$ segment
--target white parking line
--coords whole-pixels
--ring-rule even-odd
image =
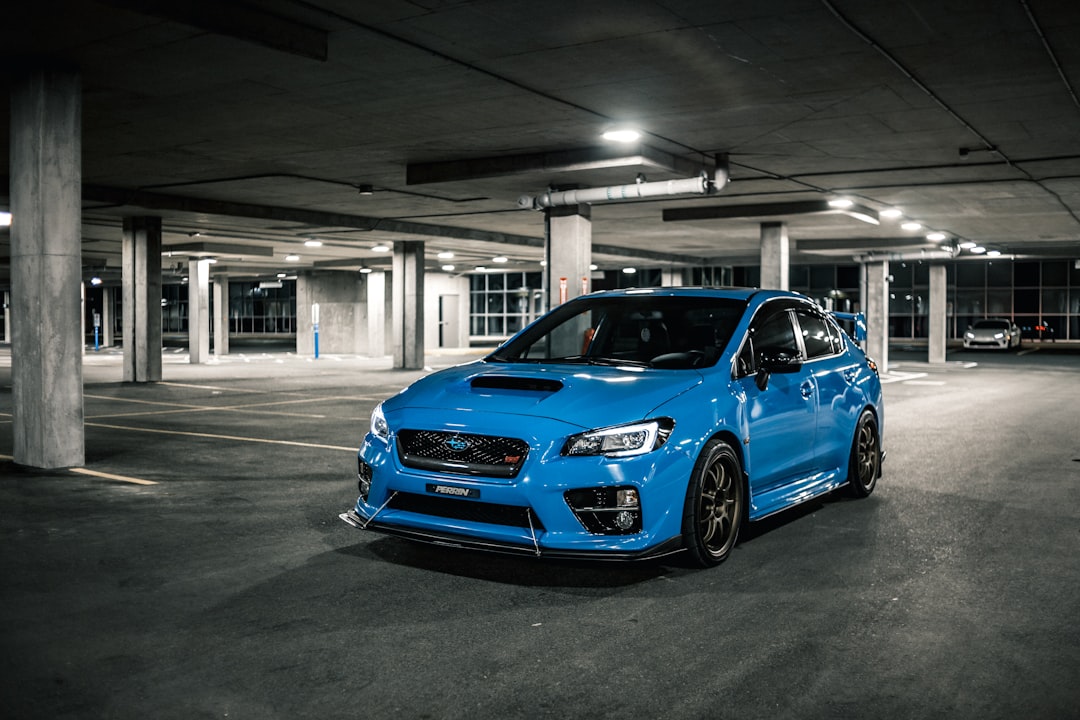
[[[921,380],[908,380],[903,382],[903,384],[908,385],[940,386],[946,384],[945,381]]]
[[[925,377],[928,373],[918,372],[911,372],[891,371],[882,375],[880,379],[881,383],[884,384],[899,382],[907,382],[918,378]]]

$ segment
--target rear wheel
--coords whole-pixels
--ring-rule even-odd
[[[853,441],[849,466],[849,492],[855,497],[862,498],[871,494],[874,490],[881,466],[881,449],[876,420],[870,410],[865,410],[861,416],[857,425]]]
[[[720,440],[712,440],[705,448],[696,465],[689,484],[683,518],[684,543],[696,563],[704,567],[716,565],[726,559],[736,542],[744,513],[745,493],[740,461],[730,445]]]

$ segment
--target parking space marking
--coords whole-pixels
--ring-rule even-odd
[[[901,382],[907,382],[919,378],[927,376],[927,373],[921,372],[912,372],[890,371],[881,376],[880,380],[882,384]]]
[[[155,485],[159,484],[158,482],[107,473],[91,470],[84,468],[71,468],[70,472],[111,480],[141,485]]]
[[[305,442],[236,436],[218,434],[149,428],[145,428],[99,423],[85,422],[86,426],[110,429],[150,433],[235,441],[282,445],[298,447],[344,451],[352,453],[357,452],[357,447],[347,447]]]
[[[907,380],[902,383],[908,385],[939,386],[946,385],[945,381],[921,380]]]

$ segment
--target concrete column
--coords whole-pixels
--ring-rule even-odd
[[[866,347],[867,355],[878,363],[879,371],[883,373],[888,372],[889,290],[889,261],[865,263],[862,267],[861,293],[865,296],[863,308],[867,323],[867,338]]]
[[[545,211],[548,228],[546,254],[546,284],[549,294],[548,306],[551,310],[563,302],[589,292],[591,288],[591,208],[585,205],[550,208]]]
[[[161,264],[162,229],[160,217],[126,217],[123,221],[122,272],[122,297],[123,315],[122,320],[124,360],[123,381],[128,382],[157,382],[162,379]]]
[[[188,310],[189,361],[192,364],[204,364],[209,360],[210,337],[209,292],[210,281],[209,270],[210,262],[204,258],[189,259]]]
[[[367,356],[372,357],[383,357],[387,354],[387,307],[386,286],[387,274],[383,271],[374,271],[365,275],[366,281],[367,327]]]
[[[790,245],[785,222],[767,222],[760,225],[760,261],[761,289],[789,290],[789,267]]]
[[[12,83],[10,119],[11,283],[13,430],[14,462],[40,468],[80,466],[85,460],[81,319],[81,86],[77,72],[38,68],[17,75]]]
[[[947,335],[947,319],[946,315],[947,301],[946,269],[944,265],[931,265],[929,269],[930,281],[928,362],[933,363],[944,363],[946,359]]]
[[[366,339],[364,335],[367,323],[363,298],[363,289],[359,274],[351,271],[309,271],[297,275],[297,353],[305,355],[314,355],[315,347],[313,308],[316,303],[319,307],[319,354],[359,354]]]
[[[218,275],[213,278],[214,307],[213,318],[213,351],[216,358],[229,353],[229,280],[227,275]]]
[[[400,241],[394,243],[392,295],[393,293],[392,320],[394,335],[394,367],[400,369],[422,369],[424,365],[424,243],[420,241]]]
[[[663,287],[676,287],[690,285],[690,273],[689,268],[667,268],[661,270],[661,283]]]
[[[102,347],[111,347],[114,343],[114,331],[113,327],[114,321],[112,317],[113,311],[113,288],[109,287],[102,287],[101,337],[100,338]]]

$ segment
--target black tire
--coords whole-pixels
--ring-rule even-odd
[[[703,567],[714,566],[724,561],[735,546],[745,511],[745,489],[741,464],[737,455],[729,444],[720,440],[712,440],[706,446],[696,464],[688,486],[683,518],[684,543],[693,561]]]
[[[859,498],[865,498],[873,492],[881,469],[881,445],[876,420],[872,412],[868,410],[864,410],[856,427],[850,457],[848,481],[850,495]]]

